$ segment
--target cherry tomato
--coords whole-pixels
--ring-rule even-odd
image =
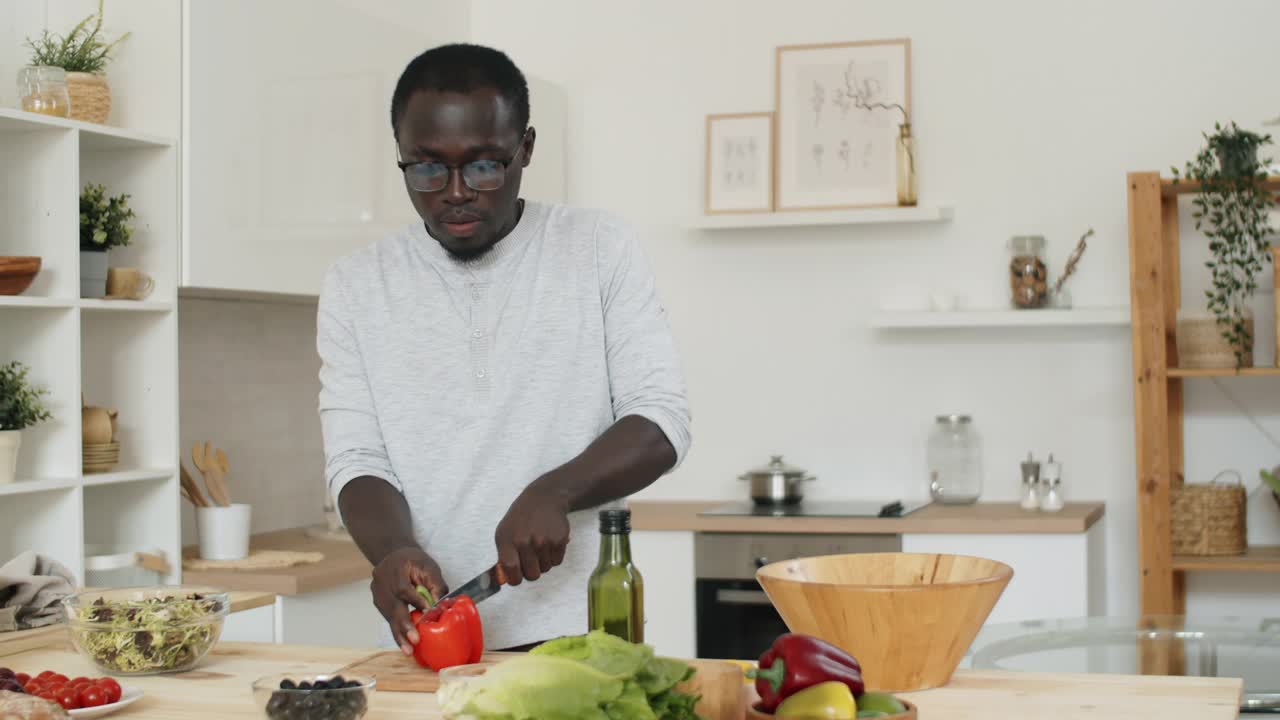
[[[68,684],[73,685],[85,685],[90,684],[93,682],[89,677],[79,676],[71,680],[70,680]]]
[[[97,707],[108,703],[107,696],[102,688],[94,685],[90,685],[83,688],[80,692],[78,698],[79,703],[81,708]]]
[[[112,678],[103,678],[98,681],[98,685],[107,695],[107,703],[113,703],[117,702],[121,699],[122,693],[122,689],[118,682]]]
[[[47,688],[46,688],[36,695],[36,696],[51,702],[57,703],[57,693]]]
[[[53,671],[47,670],[40,672],[37,676],[39,679],[44,680],[53,675]]]
[[[54,673],[49,676],[49,679],[59,684],[66,684],[70,681],[68,679],[65,675]]]
[[[65,709],[70,710],[79,709],[80,705],[77,693],[74,689],[69,688],[65,688],[56,694],[55,701]]]
[[[31,680],[31,676],[20,672],[15,674],[15,676],[19,683],[25,688],[26,684]]]
[[[43,683],[37,679],[31,679],[24,686],[24,690],[31,695],[38,695],[44,688],[44,683]]]

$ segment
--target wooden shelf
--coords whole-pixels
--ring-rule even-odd
[[[887,311],[874,314],[870,323],[873,328],[884,329],[933,329],[956,328],[1011,327],[1070,327],[1129,326],[1131,313],[1127,307],[1097,307],[1065,310],[968,310],[946,311]]]
[[[86,311],[150,312],[167,312],[173,309],[175,303],[164,301],[107,300],[103,299],[79,299],[79,306]]]
[[[72,488],[78,484],[78,478],[72,477],[70,478],[33,478],[29,479],[19,478],[14,483],[0,484],[0,496],[42,492]]]
[[[894,207],[823,211],[793,211],[746,213],[700,216],[690,224],[694,229],[710,230],[854,225],[863,224],[907,223],[939,222],[951,219],[953,212],[952,207],[935,206],[931,207]]]
[[[150,469],[128,470],[88,474],[84,474],[84,484],[88,486],[116,484],[143,481],[166,479],[175,475],[177,471],[173,468],[148,468]]]
[[[1200,191],[1200,183],[1196,181],[1189,181],[1185,180],[1177,183],[1171,178],[1161,178],[1161,195],[1165,197],[1187,194],[1192,194]],[[1280,175],[1270,175],[1265,183],[1265,187],[1272,192],[1280,192]]]
[[[171,147],[175,144],[173,139],[97,124],[47,116],[11,108],[0,108],[0,133],[15,132],[30,132],[45,129],[65,129],[78,130],[81,134],[81,149],[91,151],[137,148],[164,148]]]
[[[1230,556],[1199,556],[1177,555],[1173,556],[1173,569],[1184,570],[1230,572],[1280,572],[1280,546],[1250,546],[1244,555]]]
[[[1280,375],[1280,368],[1270,367],[1251,367],[1242,369],[1228,368],[1169,368],[1167,372],[1169,377],[1187,378],[1204,377],[1231,377],[1236,376],[1251,377],[1275,376]]]
[[[60,309],[75,307],[76,301],[71,299],[53,298],[33,296],[0,296],[0,307]]]

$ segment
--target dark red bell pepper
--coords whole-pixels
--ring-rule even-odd
[[[860,664],[853,656],[837,647],[818,638],[801,634],[787,633],[776,638],[770,649],[763,653],[757,661],[758,668],[747,672],[748,677],[755,679],[755,687],[761,699],[761,709],[771,713],[786,697],[819,683],[837,681],[847,685],[856,698],[863,694],[865,689]]]
[[[431,595],[425,588],[419,587],[418,592],[424,596],[432,607],[425,613],[415,609],[409,616],[419,635],[419,640],[414,649],[414,657],[418,664],[437,672],[448,667],[479,662],[483,654],[484,645],[482,623],[477,609],[470,597],[463,595],[435,604]]]

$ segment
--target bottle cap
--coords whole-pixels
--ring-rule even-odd
[[[600,523],[600,532],[603,534],[629,534],[630,530],[630,511],[627,509],[620,509],[612,508],[599,511]]]
[[[1051,453],[1048,460],[1043,467],[1042,476],[1042,480],[1049,482],[1055,482],[1059,480],[1061,476],[1061,463],[1054,461]]]

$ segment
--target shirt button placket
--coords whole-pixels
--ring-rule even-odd
[[[471,333],[471,365],[473,373],[473,383],[477,399],[481,402],[487,402],[490,385],[490,374],[488,370],[489,358],[489,342],[483,327],[487,321],[484,306],[486,285],[482,283],[473,283],[470,289],[472,326]]]

